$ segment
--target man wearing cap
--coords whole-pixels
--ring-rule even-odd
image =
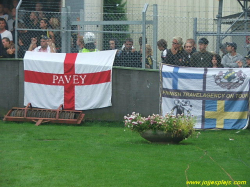
[[[244,57],[236,52],[237,48],[237,44],[234,42],[230,42],[232,43],[226,43],[227,45],[227,52],[228,52],[227,54],[223,56],[222,60],[222,64],[225,68],[229,67],[227,68],[238,68],[238,64],[236,62],[242,59]]]
[[[211,67],[211,65],[212,53],[208,52],[206,49],[209,43],[209,41],[205,38],[200,38],[198,42],[200,51],[195,52],[191,57],[190,62],[190,66],[193,67]]]
[[[56,49],[55,45],[50,38],[49,40],[47,36],[43,36],[40,40],[40,46],[37,47],[36,45],[37,41],[37,38],[33,38],[31,39],[31,43],[29,47],[28,51],[41,52],[52,53],[56,53]]]
[[[250,55],[248,55],[245,57],[246,61],[246,68],[250,68]]]

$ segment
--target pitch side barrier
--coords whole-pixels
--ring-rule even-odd
[[[112,74],[112,105],[113,106],[99,109],[94,109],[82,112],[85,114],[85,120],[115,121],[123,121],[123,116],[134,111],[138,112],[145,116],[154,113],[159,113],[159,70],[153,70],[145,69],[126,67],[113,67]],[[0,118],[3,118],[11,108],[16,107],[24,108],[24,78],[23,59],[0,59]]]

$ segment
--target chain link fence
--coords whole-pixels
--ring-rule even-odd
[[[45,36],[51,39],[54,44],[57,52],[75,53],[84,52],[83,48],[88,47],[89,39],[87,33],[92,33],[93,44],[94,51],[103,50],[110,50],[115,42],[114,49],[118,49],[114,64],[116,66],[147,68],[157,69],[160,62],[168,63],[181,66],[208,67],[213,67],[212,58],[214,53],[219,53],[216,57],[219,68],[223,54],[225,55],[218,47],[218,43],[222,46],[226,46],[225,42],[235,42],[237,46],[237,52],[242,55],[241,59],[248,54],[248,50],[249,23],[249,19],[222,19],[221,32],[217,33],[218,28],[217,19],[202,19],[182,17],[172,17],[158,14],[157,5],[140,7],[132,13],[99,13],[89,10],[87,11],[71,12],[70,8],[61,8],[60,11],[44,11],[41,18],[41,11],[27,10],[21,5],[17,13],[18,24],[16,22],[16,29],[13,33],[16,46],[16,58],[23,58],[26,51],[33,50],[35,46],[30,48],[32,38],[37,38],[36,46],[41,46],[40,40]],[[205,50],[200,48],[205,46],[207,52],[193,54],[194,50],[190,49],[186,44],[187,39],[194,39],[196,51]],[[167,54],[156,44],[160,39],[164,39],[167,43]],[[199,40],[203,45],[198,45]],[[201,39],[206,37],[207,41]]]

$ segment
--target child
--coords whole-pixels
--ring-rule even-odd
[[[212,63],[212,68],[223,68],[223,65],[221,63],[221,59],[220,55],[216,54],[213,54],[212,57],[211,61]]]

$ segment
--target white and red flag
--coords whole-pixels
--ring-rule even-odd
[[[110,51],[105,51],[85,53],[48,53],[26,52],[24,59],[24,88],[25,92],[24,97],[24,105],[31,103],[33,107],[52,109],[56,109],[63,103],[64,109],[73,110],[85,110],[104,107],[111,106],[112,84],[111,80],[112,78],[112,67],[116,52],[116,50],[108,50]]]

